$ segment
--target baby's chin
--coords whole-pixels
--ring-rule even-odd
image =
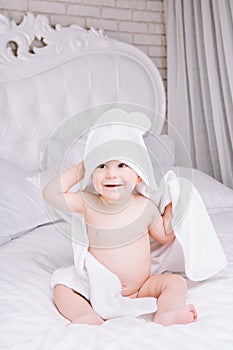
[[[111,189],[103,192],[101,195],[104,200],[110,203],[116,204],[118,202],[126,201],[131,197],[132,193],[132,189],[128,190],[124,189]]]
[[[104,200],[110,203],[114,203],[120,201],[123,197],[124,199],[124,196],[118,192],[116,190],[115,194],[112,190],[112,193],[102,193],[101,195]]]

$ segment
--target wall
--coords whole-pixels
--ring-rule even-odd
[[[59,23],[65,26],[72,24],[77,24],[87,28],[91,27],[104,29],[105,34],[122,41],[132,44],[145,52],[152,60],[156,65],[162,77],[166,88],[166,54],[165,31],[163,4],[163,0],[155,0],[151,1],[147,0],[51,0],[47,1],[39,0],[0,0],[0,13],[7,15],[8,18],[13,19],[18,23],[22,22],[23,15],[27,12],[46,15],[50,20],[51,25]]]

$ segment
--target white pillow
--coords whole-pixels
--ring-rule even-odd
[[[177,175],[186,177],[191,180],[196,188],[200,194],[208,212],[211,214],[232,211],[233,209],[233,190],[218,181],[212,177],[201,171],[197,169],[193,169],[182,167],[178,167],[174,169]]]
[[[49,223],[50,221],[45,208],[40,191],[37,189],[25,179],[25,172],[12,163],[4,159],[0,159],[0,238],[0,245],[8,242],[12,239],[17,237],[25,233],[42,224]]]

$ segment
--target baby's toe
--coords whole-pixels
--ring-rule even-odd
[[[196,321],[198,316],[197,313],[197,312],[193,304],[189,304],[190,310],[193,314],[193,319],[194,317],[193,321]]]

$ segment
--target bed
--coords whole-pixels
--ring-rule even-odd
[[[77,26],[63,27],[59,25],[51,27],[46,17],[27,14],[20,26],[1,15],[0,20],[0,180],[0,256],[1,266],[0,289],[0,349],[63,349],[117,349],[200,349],[233,349],[233,191],[201,171],[186,167],[178,167],[183,176],[190,177],[201,195],[228,259],[228,266],[216,275],[202,282],[188,282],[188,300],[196,306],[199,318],[197,322],[186,325],[177,325],[166,327],[153,323],[148,316],[118,318],[106,321],[102,326],[76,325],[67,326],[67,320],[60,315],[53,303],[51,276],[54,270],[72,263],[72,249],[70,239],[61,233],[66,222],[50,216],[42,198],[38,175],[44,165],[45,145],[55,130],[59,130],[63,123],[77,113],[111,105],[137,106],[150,111],[156,111],[156,131],[159,136],[154,143],[149,141],[150,153],[158,159],[163,172],[170,168],[177,169],[172,141],[163,132],[165,113],[165,92],[159,72],[147,56],[136,48],[108,37],[100,30],[86,30]],[[53,139],[59,143],[64,141],[57,133]],[[76,134],[72,133],[70,143]]]

